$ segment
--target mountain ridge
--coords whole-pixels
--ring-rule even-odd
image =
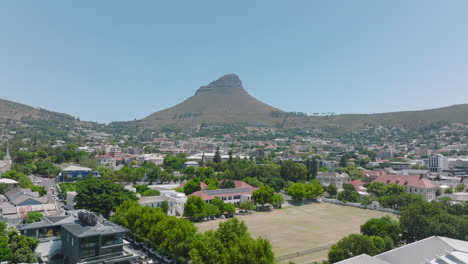
[[[205,125],[260,125],[281,128],[303,128],[340,130],[344,132],[370,126],[375,126],[395,127],[407,129],[417,129],[435,125],[441,125],[451,123],[463,123],[468,124],[468,104],[460,104],[431,109],[365,114],[345,114],[325,116],[307,116],[302,113],[289,113],[264,103],[249,94],[244,88],[242,82],[236,74],[227,74],[218,79],[198,88],[192,96],[172,107],[151,114],[141,120],[116,122],[122,125],[137,126],[143,129],[150,129],[175,128],[181,130],[198,130]],[[5,121],[39,120],[77,123],[82,122],[70,115],[46,110],[11,101],[0,99],[0,122]]]

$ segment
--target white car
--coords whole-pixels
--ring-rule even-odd
[[[165,262],[170,264],[171,263],[175,263],[175,261],[171,258],[167,256],[164,256],[163,259]]]

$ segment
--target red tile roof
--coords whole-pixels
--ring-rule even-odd
[[[210,195],[204,193],[200,191],[197,191],[193,193],[188,196],[196,196],[200,197],[204,200],[207,201],[205,200],[210,200],[214,198],[215,197],[213,197]]]
[[[428,180],[420,176],[416,175],[400,175],[388,174],[384,174],[379,176],[372,182],[379,182],[387,184],[394,183],[404,186],[406,185],[421,188],[435,188],[435,186]]]
[[[362,186],[366,184],[366,183],[360,180],[354,180],[349,183],[355,186]]]

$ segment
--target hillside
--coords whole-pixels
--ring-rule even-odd
[[[330,129],[346,131],[367,127],[375,127],[379,126],[388,127],[396,127],[411,130],[415,130],[425,128],[432,126],[439,126],[451,123],[463,123],[468,124],[468,104],[460,104],[441,108],[415,111],[407,111],[383,113],[369,114],[346,114],[331,116],[320,117],[288,118],[284,123],[284,127],[300,127],[307,128]]]
[[[278,118],[272,117],[271,113],[276,112],[281,113],[282,111],[266,104],[265,104],[253,97],[243,88],[242,83],[238,76],[234,74],[228,74],[215,81],[205,86],[200,87],[193,96],[175,106],[152,114],[142,120],[140,124],[144,127],[155,129],[165,127],[190,128],[194,129],[199,128],[203,123],[218,124],[251,124],[278,125],[280,120]]]
[[[2,99],[0,99],[0,121],[6,121],[8,120],[19,121],[27,119],[36,120],[43,120],[66,121],[75,121],[75,118],[69,115],[32,107],[30,106],[14,102]]]

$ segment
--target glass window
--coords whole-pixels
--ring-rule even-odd
[[[92,249],[85,249],[81,251],[81,258],[85,258],[92,257],[96,256],[96,249],[94,248],[90,248]]]
[[[92,247],[97,245],[97,238],[96,236],[94,237],[90,237],[82,238],[81,241],[81,248],[85,248]]]

